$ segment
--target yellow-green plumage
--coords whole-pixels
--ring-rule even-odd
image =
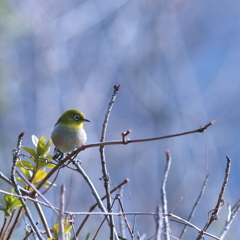
[[[86,132],[83,128],[84,121],[85,122],[89,122],[89,120],[85,119],[85,117],[83,113],[78,110],[72,109],[67,111],[58,119],[58,120],[53,129],[51,137],[53,142],[57,149],[58,149],[62,152],[70,152],[77,148],[81,146],[86,142],[87,138]]]

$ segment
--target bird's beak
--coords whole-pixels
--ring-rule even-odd
[[[89,122],[91,122],[87,119],[82,119],[82,121]]]

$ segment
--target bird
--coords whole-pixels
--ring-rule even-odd
[[[85,143],[87,139],[87,135],[83,127],[84,123],[87,122],[91,122],[87,119],[85,119],[85,115],[80,111],[75,109],[70,109],[63,113],[60,118],[59,118],[52,131],[51,136],[52,141],[56,148],[63,153],[66,153],[71,152],[75,149],[80,147]]]

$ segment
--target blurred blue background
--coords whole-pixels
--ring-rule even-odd
[[[239,185],[239,174],[240,96],[239,92],[240,60],[240,2],[235,0],[191,1],[178,0],[172,1],[128,1],[124,0],[112,1],[95,0],[83,1],[70,0],[56,1],[27,1],[1,0],[0,5],[0,146],[1,171],[9,177],[12,158],[12,150],[16,145],[18,135],[22,130],[26,132],[23,145],[31,147],[31,135],[50,137],[52,128],[59,117],[65,110],[75,108],[81,110],[91,122],[84,125],[88,135],[88,143],[99,142],[104,117],[111,97],[114,85],[122,84],[111,114],[106,140],[116,140],[121,138],[121,133],[129,129],[133,131],[128,137],[133,139],[162,136],[196,129],[212,120],[218,121],[205,132],[206,148],[203,134],[195,134],[152,142],[106,147],[106,158],[113,188],[126,178],[130,178],[130,183],[124,187],[123,202],[126,211],[137,212],[154,212],[160,200],[160,189],[166,162],[164,150],[170,150],[172,157],[172,165],[167,185],[168,206],[170,210],[183,197],[182,201],[173,212],[186,219],[200,191],[205,176],[209,173],[210,177],[206,191],[192,222],[200,228],[204,226],[208,218],[208,211],[214,208],[223,181],[227,154],[232,160],[232,169],[225,197],[226,202],[220,213],[220,219],[212,224],[209,232],[218,236],[227,218],[227,203],[232,205],[240,198]],[[54,205],[58,206],[60,187],[64,182],[67,189],[66,209],[70,211],[87,211],[96,201],[80,175],[68,169],[62,169],[57,181],[57,185],[47,196]],[[105,194],[103,184],[99,179],[102,175],[98,147],[86,150],[79,155],[83,167],[93,181],[101,196]],[[135,230],[148,239],[155,234],[155,221],[153,217],[140,216],[136,218]],[[88,231],[94,234],[103,217],[92,216],[86,226],[79,239],[84,239]],[[240,234],[238,215],[225,239],[235,239]],[[183,226],[177,223],[172,223],[172,234],[178,236]],[[104,226],[99,235],[99,239],[108,239],[108,227]],[[190,228],[185,239],[194,239],[198,234]],[[47,210],[51,225],[55,223],[56,216]],[[15,236],[16,240],[23,233],[24,221]],[[206,170],[206,151],[208,151],[208,169]],[[76,217],[76,227],[83,217]],[[1,187],[9,190],[2,180]],[[129,217],[130,221],[133,225],[133,217]]]

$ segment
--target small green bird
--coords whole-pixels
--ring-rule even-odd
[[[55,125],[53,130],[51,136],[52,141],[56,147],[56,148],[62,152],[72,152],[75,148],[79,148],[81,146],[86,142],[87,138],[86,132],[83,128],[84,121],[85,122],[90,122],[89,120],[85,119],[85,117],[83,113],[78,110],[72,109],[68,110],[60,117]]]

